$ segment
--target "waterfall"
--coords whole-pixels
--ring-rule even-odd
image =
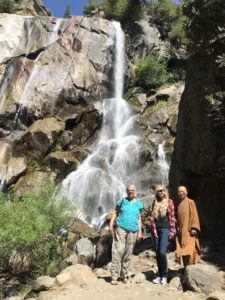
[[[158,145],[158,160],[159,172],[159,176],[160,184],[166,185],[168,184],[168,180],[169,166],[168,162],[167,162],[165,153],[164,148],[165,141],[163,141],[163,143]]]
[[[112,211],[118,198],[124,195],[127,184],[136,182],[135,177],[135,173],[138,163],[139,148],[138,145],[139,139],[135,132],[135,119],[127,102],[122,99],[123,89],[123,83],[125,64],[125,40],[123,32],[118,22],[112,22],[115,34],[115,54],[114,77],[114,98],[110,99],[105,99],[103,103],[103,125],[100,138],[92,153],[87,158],[77,170],[69,174],[63,181],[61,185],[61,191],[65,196],[74,201],[76,207],[83,219],[93,226],[99,226],[107,214]]]

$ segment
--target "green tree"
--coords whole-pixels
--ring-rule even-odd
[[[71,15],[71,11],[69,3],[66,7],[64,14],[64,18],[69,18]]]
[[[186,25],[186,29],[187,35],[191,43],[192,49],[194,49],[207,46],[218,38],[222,37],[225,33],[225,27],[224,23],[225,17],[225,1],[221,0],[183,0],[183,11],[187,18]]]
[[[12,13],[14,12],[16,8],[15,7],[15,1],[13,0],[0,0],[0,13]]]
[[[135,78],[135,83],[140,86],[144,88],[144,89],[155,88],[162,86],[164,84],[169,81],[170,77],[170,76],[167,71],[165,62],[161,60],[157,57],[153,55],[149,56],[150,57],[140,59],[137,63],[136,67]]]
[[[84,6],[83,11],[84,15],[88,16],[92,16],[94,15],[94,11],[96,10],[98,6],[95,0],[89,0],[87,4]]]
[[[107,19],[114,19],[120,21],[124,23],[127,23],[131,21],[135,21],[140,19],[142,15],[143,11],[143,5],[146,1],[136,0],[102,0],[101,5]]]

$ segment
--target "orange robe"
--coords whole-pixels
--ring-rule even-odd
[[[191,229],[195,229],[198,233],[200,230],[200,226],[199,219],[195,203],[194,201],[186,197],[184,200],[182,200],[178,206],[177,213],[177,226],[176,249],[176,254],[178,258],[183,257],[183,261],[185,266],[190,264],[194,264],[200,262],[200,248],[199,241],[197,237],[190,234]]]

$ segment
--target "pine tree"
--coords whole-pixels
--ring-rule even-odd
[[[66,7],[64,14],[64,18],[69,18],[71,15],[71,11],[69,3]]]

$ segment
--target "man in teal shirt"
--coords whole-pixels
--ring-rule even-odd
[[[128,270],[132,253],[136,240],[142,238],[141,220],[141,216],[140,211],[143,207],[143,205],[139,199],[136,199],[136,189],[134,185],[128,185],[127,190],[127,196],[118,200],[116,207],[112,215],[109,226],[109,231],[113,234],[112,257],[112,266],[111,271],[112,277],[111,284],[115,285],[118,284],[118,279],[121,275],[123,283],[127,283],[129,278],[128,275]],[[116,227],[115,232],[113,228],[115,221]]]

